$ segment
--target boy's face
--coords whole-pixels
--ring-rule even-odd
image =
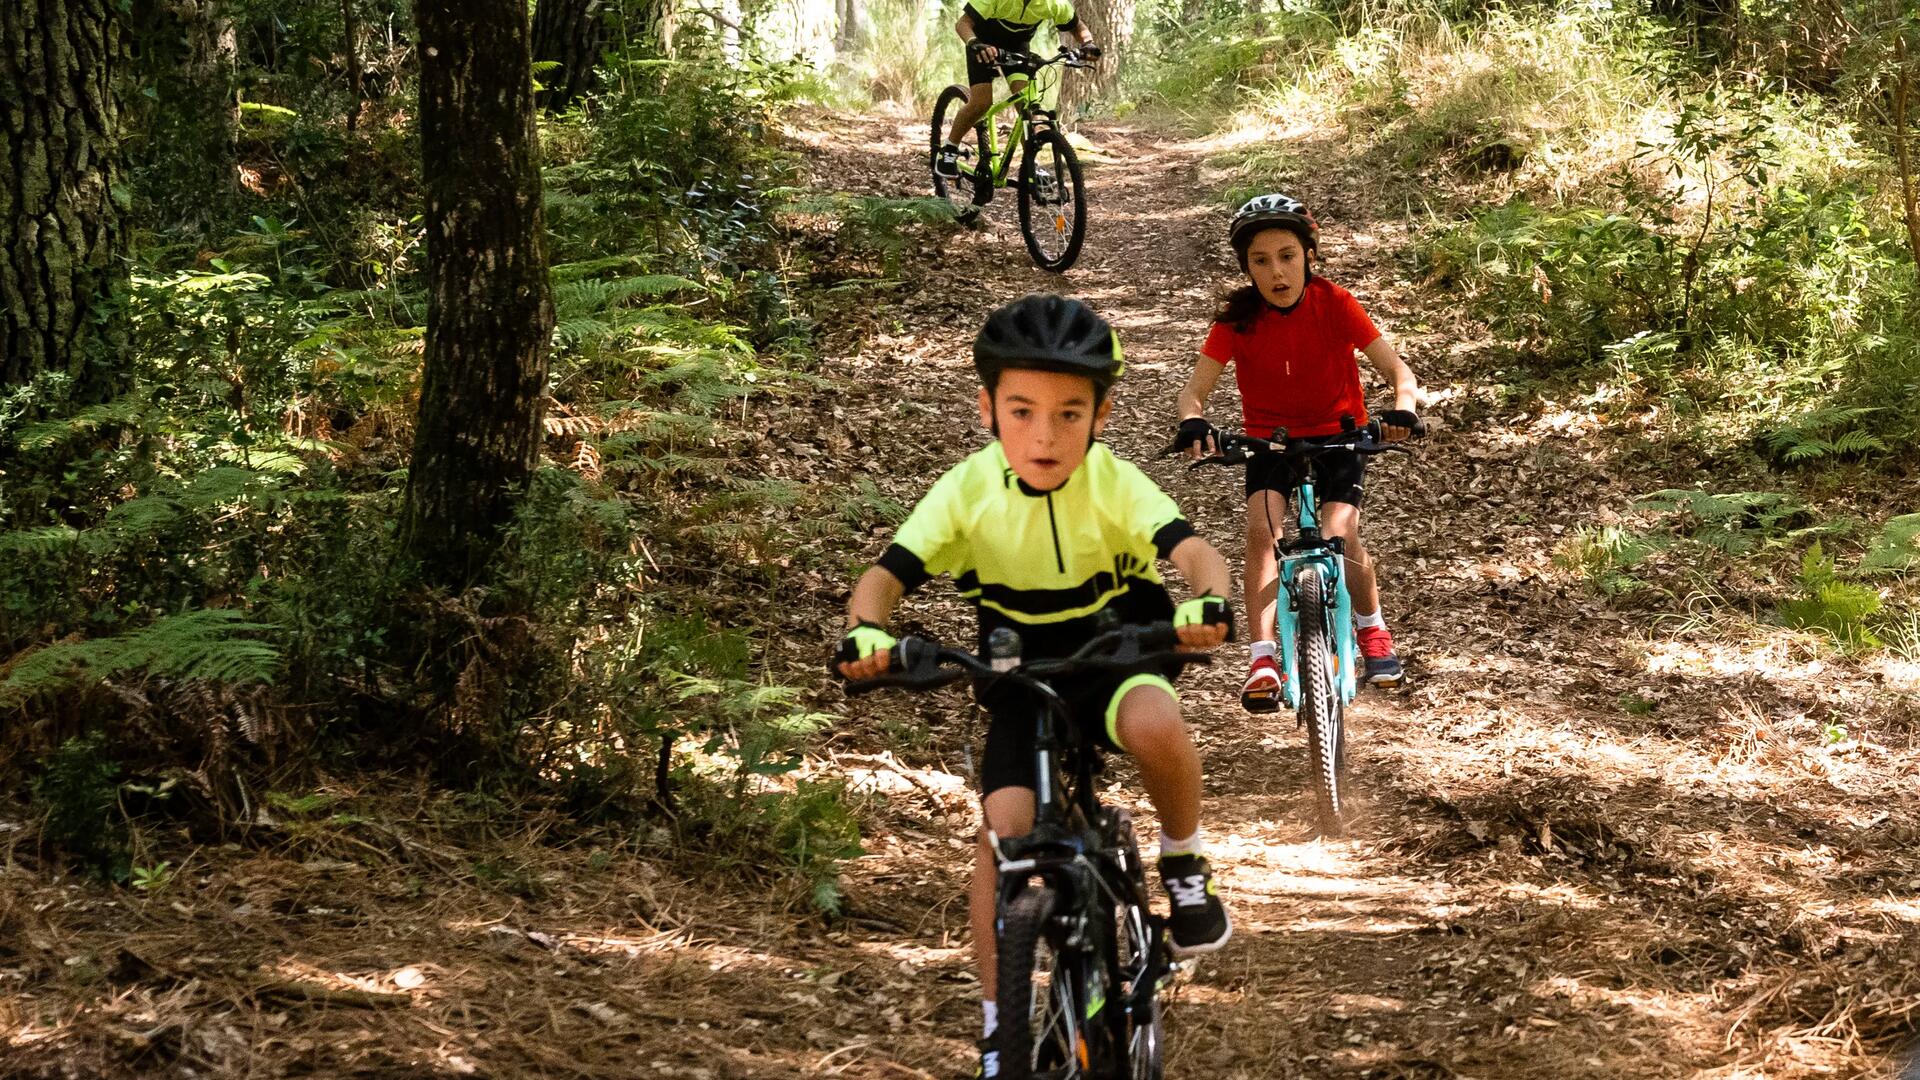
[[[1086,456],[1092,438],[1101,431],[1111,409],[1111,396],[1096,407],[1093,381],[1084,375],[1010,368],[1000,374],[996,393],[980,390],[979,404],[982,423],[996,426],[1006,457],[1018,477],[1031,487],[1048,492],[1064,484]]]
[[[1297,235],[1288,229],[1268,228],[1255,235],[1248,247],[1247,260],[1247,273],[1262,296],[1275,306],[1288,307],[1300,300],[1310,257]]]

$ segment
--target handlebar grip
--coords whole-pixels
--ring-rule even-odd
[[[1180,644],[1177,633],[1172,623],[1156,623],[1144,627],[1140,630],[1138,640],[1142,651],[1173,651]]]

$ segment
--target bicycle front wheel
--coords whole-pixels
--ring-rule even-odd
[[[1319,566],[1306,566],[1296,574],[1294,590],[1299,610],[1298,629],[1300,714],[1307,731],[1318,827],[1323,835],[1336,837],[1345,834],[1345,807],[1342,786],[1345,778],[1343,704],[1323,573]]]
[[[1124,898],[1116,906],[1111,990],[1108,996],[1120,996],[1124,1007],[1113,1009],[1113,1023],[1125,1051],[1127,1080],[1162,1080],[1164,1072],[1161,1009],[1158,994],[1157,950],[1164,947],[1154,940],[1162,931],[1147,909],[1127,890],[1120,891]],[[1117,861],[1124,876],[1143,893],[1146,879],[1129,815],[1117,810],[1116,833]]]
[[[1054,128],[1036,131],[1027,143],[1020,172],[1018,202],[1020,226],[1032,260],[1043,269],[1062,273],[1073,265],[1081,250],[1086,224],[1086,202],[1081,167],[1066,136]]]
[[[967,89],[958,85],[950,85],[942,91],[936,102],[931,120],[929,161],[935,198],[947,199],[961,221],[969,221],[978,214],[980,204],[986,202],[992,187],[992,163],[986,159],[987,133],[985,122],[977,123],[961,139],[957,175],[944,177],[937,167],[938,155],[948,136],[954,116],[964,107],[968,97]]]
[[[999,1052],[1000,1076],[1006,1080],[1074,1080],[1087,1075],[1087,1048],[1076,1003],[1079,993],[1069,959],[1056,950],[1051,924],[1060,899],[1051,887],[1035,884],[1016,896],[1002,914],[998,946],[998,1022],[990,1044]]]

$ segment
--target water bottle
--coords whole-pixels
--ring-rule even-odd
[[[1008,672],[1020,665],[1022,643],[1018,633],[1007,627],[999,627],[990,632],[988,643],[988,650],[991,668],[996,672]]]

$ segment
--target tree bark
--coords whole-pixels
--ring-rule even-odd
[[[480,579],[537,460],[549,337],[554,319],[548,282],[526,5],[523,0],[421,0],[417,7],[421,63],[420,120],[426,207],[428,314],[423,382],[401,537],[427,582],[457,589]]]
[[[9,420],[5,391],[46,376],[63,375],[72,380],[51,397],[79,404],[109,399],[121,384],[127,338],[122,304],[126,286],[125,175],[122,152],[123,127],[118,85],[126,57],[123,31],[112,0],[8,0],[0,5],[0,121],[6,126],[6,170],[0,174],[0,364],[0,425]]]
[[[1912,256],[1920,267],[1920,180],[1916,180],[1916,168],[1910,144],[1915,79],[1914,65],[1910,63],[1903,29],[1896,28],[1894,42],[1894,71],[1892,139],[1901,186],[1901,203]]]
[[[600,60],[604,39],[603,0],[539,0],[533,24],[532,54],[535,61],[551,61],[561,65],[540,75],[538,80],[545,88],[536,95],[537,105],[550,112],[562,111],[593,87],[595,69]]]
[[[343,43],[349,93],[349,104],[345,118],[346,131],[351,135],[356,131],[359,114],[365,100],[363,68],[359,51],[359,20],[354,0],[341,0],[343,27]]]
[[[834,45],[836,57],[846,57],[854,48],[858,39],[859,23],[857,5],[857,0],[835,0],[836,22]]]
[[[1075,71],[1063,71],[1059,108],[1063,116],[1069,115],[1082,104],[1111,92],[1117,84],[1119,69],[1132,36],[1136,5],[1135,0],[1081,0],[1075,5],[1077,13],[1094,36],[1094,41],[1103,47],[1104,55],[1094,68]]]

